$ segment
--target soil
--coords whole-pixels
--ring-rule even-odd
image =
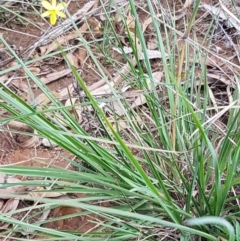
[[[30,148],[23,148],[20,143],[18,134],[13,134],[7,130],[0,132],[0,163],[2,166],[7,165],[16,165],[36,167],[46,167],[55,166],[59,168],[68,169],[74,168],[66,161],[65,157],[71,159],[75,157],[59,147],[53,148],[48,148],[41,145],[36,145]],[[0,33],[8,43],[19,55],[35,43],[39,38],[43,32],[49,28],[49,23],[43,19],[38,15],[34,14],[33,10],[26,4],[14,4],[11,8],[12,10],[22,8],[29,11],[23,11],[22,16],[28,19],[33,23],[37,23],[35,27],[33,24],[23,22],[10,13],[6,13],[5,16],[0,14]],[[221,75],[228,75],[233,72],[240,70],[231,66],[219,61],[219,54],[222,59],[231,59],[231,62],[239,65],[237,57],[233,57],[235,51],[232,47],[227,45],[224,39],[217,39],[209,49],[215,53],[218,51],[218,58],[215,62],[215,55],[209,55],[209,70],[215,73],[219,71]],[[90,221],[96,217],[86,215],[54,222],[45,225],[46,227],[61,230],[66,230],[87,232],[94,229],[96,225]],[[40,69],[35,75],[42,77],[49,73],[55,73],[66,68],[66,64],[60,56],[37,63],[34,67]],[[85,82],[88,86],[100,80],[96,72],[96,68],[88,58],[85,66],[81,71],[81,75]],[[74,80],[71,73],[48,84],[50,90],[58,92],[70,85]],[[62,206],[51,211],[50,216],[54,218],[74,213],[81,213],[80,209],[73,208]],[[201,20],[198,25],[199,43],[203,40],[205,32],[212,17],[206,14],[207,18]],[[78,1],[71,1],[68,10],[72,15],[88,1]],[[32,97],[29,97],[25,91],[20,91],[23,98],[31,101],[39,95],[39,90],[32,88]],[[0,54],[0,64],[10,58],[9,52],[1,45]],[[163,7],[170,8],[177,10],[181,9],[182,1],[174,1],[176,6],[169,6],[169,1],[163,1]],[[114,67],[106,61],[102,61],[104,67],[112,77],[114,74]],[[15,72],[9,72],[9,77],[15,76],[14,79],[22,81],[25,77],[19,72],[14,76]],[[162,68],[160,60],[151,60],[153,70]],[[143,22],[148,16],[144,10],[140,9],[139,14],[140,21]],[[181,19],[177,21],[177,28],[183,31],[183,23]],[[11,61],[1,68],[3,69],[12,66],[17,63]],[[189,9],[187,15],[188,19],[191,15],[191,10]],[[197,17],[199,20],[203,13],[200,11]],[[209,4],[215,1],[205,0],[204,2]],[[68,42],[71,45],[75,44],[74,39]],[[29,53],[24,53],[22,57],[27,57]],[[0,116],[5,117],[5,114],[0,112]],[[117,56],[119,59],[119,63],[121,63],[121,57]],[[222,67],[216,70],[218,64]],[[152,37],[148,36],[150,42]]]

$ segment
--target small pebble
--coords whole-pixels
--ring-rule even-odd
[[[44,138],[43,139],[41,143],[42,145],[49,148],[53,148],[57,146],[57,144],[52,141],[48,140],[50,139]]]

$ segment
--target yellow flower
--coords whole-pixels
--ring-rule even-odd
[[[42,15],[41,13],[41,17],[46,17],[50,15],[50,21],[51,25],[55,25],[57,18],[57,16],[59,16],[63,18],[66,18],[66,16],[65,14],[61,12],[67,4],[65,2],[59,3],[57,5],[56,0],[52,0],[51,3],[52,1],[51,5],[48,1],[43,0],[42,2],[42,6],[48,11],[45,11]]]

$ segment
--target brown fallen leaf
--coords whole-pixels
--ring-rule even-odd
[[[183,8],[187,8],[190,7],[193,2],[193,0],[186,0],[184,4]]]
[[[36,97],[34,101],[34,103],[37,107],[37,109],[41,109],[45,106],[51,102],[49,98],[43,93],[42,93]],[[57,93],[59,92],[52,91],[51,93],[57,98],[61,98],[61,94]]]
[[[32,128],[25,124],[21,122],[17,121],[10,121],[7,125],[10,129],[19,131],[20,132],[25,132],[26,134],[26,135],[19,133],[18,135],[17,142],[21,147],[26,148],[30,148],[40,144],[39,142],[38,144],[39,138],[37,135],[37,131],[32,129]]]
[[[36,75],[40,73],[40,71],[41,71],[39,67],[33,66],[29,66],[28,68],[32,73]],[[25,76],[26,74],[24,69],[20,69],[20,71],[19,72],[21,76]]]
[[[69,98],[69,94],[70,95],[75,91],[75,87],[73,83],[69,84],[66,88],[62,89],[59,93],[62,98]]]
[[[79,68],[81,67],[80,62],[78,58],[74,53],[74,51],[70,51],[68,52],[66,57],[70,64],[74,66],[74,67],[78,69]]]
[[[9,83],[12,85],[13,85],[19,89],[27,93],[29,93],[29,87],[26,82],[26,81],[21,80],[23,79],[14,79]]]
[[[130,11],[129,14],[128,14],[126,22],[127,26],[131,32],[135,35],[135,18],[131,15]],[[127,34],[127,31],[126,32]]]
[[[156,50],[154,50],[146,49],[146,51],[148,59],[151,59],[162,58],[162,55],[160,51]],[[132,53],[134,52],[132,48],[130,47],[126,47],[125,45],[122,50],[114,47],[113,50],[121,54],[127,54]],[[144,59],[144,55],[143,53],[139,53],[139,60],[143,60]],[[165,54],[166,58],[168,55],[166,52]],[[123,49],[123,53],[122,51]]]
[[[64,69],[64,70],[56,72],[49,74],[44,77],[43,77],[39,79],[43,82],[41,83],[47,84],[51,83],[53,81],[58,80],[58,79],[67,75],[72,72],[71,69]]]
[[[37,188],[27,194],[26,197],[29,197],[27,196],[38,199],[39,198],[43,197],[44,195],[44,198],[53,198],[60,197],[64,195],[65,195],[65,193],[55,192],[50,192],[50,190],[48,190],[42,187],[37,187]]]
[[[108,119],[115,131],[121,131],[121,130],[130,128],[130,126],[127,120],[119,119],[117,120],[112,117],[108,118]],[[133,121],[132,119],[132,123],[136,124],[134,125],[140,125],[138,124],[143,122],[142,121],[140,117],[141,116],[137,116]],[[111,132],[109,129],[109,133]]]
[[[217,81],[219,81],[223,83],[228,86],[229,85],[231,85],[231,83],[230,79],[220,74],[217,74],[207,73],[207,77],[210,78],[212,78],[216,80]]]
[[[28,132],[32,130],[32,128],[27,125],[26,124],[19,121],[11,121],[6,125],[8,125],[10,129],[14,129],[20,131],[28,131]]]
[[[99,81],[88,87],[88,88],[91,92],[92,95],[102,95],[111,93],[111,90],[108,84],[104,84],[107,82],[103,79]],[[128,63],[126,64],[125,64],[114,79],[110,82],[111,86],[117,85],[123,81],[123,76],[125,76],[131,72],[131,68]],[[131,62],[132,66],[135,66],[137,62],[136,61],[134,57]],[[86,93],[82,92],[81,91],[81,95],[83,95]]]
[[[4,76],[0,76],[0,83],[4,83],[10,78],[6,75],[2,75]]]
[[[86,19],[87,23],[92,31],[94,32],[92,33],[98,32],[96,33],[101,32],[102,34],[102,24],[94,17],[90,17]]]
[[[82,120],[82,109],[80,105],[80,101],[79,98],[70,98],[66,100],[65,105],[67,107],[72,106],[72,109],[68,109],[69,111],[72,115],[72,116],[76,118],[79,124]]]
[[[87,49],[81,48],[80,48],[76,50],[74,54],[75,54],[75,55],[78,59],[80,65],[79,67],[83,68],[85,63],[87,59],[88,54],[86,50]]]
[[[80,101],[79,98],[71,98],[67,99],[64,105],[67,107],[71,107],[72,108],[67,108],[70,114],[72,115],[74,119],[76,119],[78,123],[81,123],[82,119],[82,109],[80,105]],[[55,118],[63,125],[67,127],[71,124],[66,120],[66,119],[62,117],[61,113],[55,113]]]
[[[158,46],[158,42],[156,38],[157,37],[153,37],[149,39],[147,43],[147,48],[150,50],[155,50]]]
[[[0,211],[2,209],[5,203],[4,200],[0,199]]]
[[[229,84],[226,89],[228,98],[229,99],[229,103],[230,105],[233,101],[233,95],[232,94],[231,87]]]
[[[8,200],[7,201],[3,207],[4,208],[1,208],[0,212],[3,213],[7,213],[7,212],[16,210],[18,206],[20,200],[19,199],[11,198]]]
[[[22,185],[17,185],[15,186],[8,186],[5,188],[1,188],[0,191],[0,199],[9,199],[11,195],[17,194],[19,192],[25,191],[28,189],[25,187],[20,186]],[[0,174],[0,183],[12,184],[15,183],[15,184],[22,181],[18,179],[7,175],[5,174]]]
[[[163,76],[163,72],[157,72],[153,73],[153,85],[150,79],[146,79],[147,85],[149,90],[152,90],[154,86],[155,87],[160,83]],[[144,95],[142,94],[140,95],[139,95],[133,103],[132,102],[131,108],[136,108],[138,106],[142,105],[146,103],[146,99]]]
[[[19,199],[15,199],[11,198],[12,199],[7,200],[3,207],[1,208],[0,212],[3,214],[7,213],[11,211],[11,212],[16,210],[18,206],[20,201]],[[0,220],[0,230],[4,230],[8,228],[11,224],[7,222],[1,222]],[[12,217],[13,213],[9,215],[8,216],[8,217]]]
[[[218,112],[218,108],[216,99],[215,98],[212,90],[210,89],[212,88],[208,88],[209,96],[212,102],[214,107],[215,107],[215,111]]]
[[[25,136],[25,138],[21,138],[21,142],[19,144],[21,147],[26,148],[30,148],[40,145],[39,137],[37,135],[37,131],[35,130],[33,130],[33,136]]]

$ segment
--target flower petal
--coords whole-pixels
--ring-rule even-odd
[[[59,16],[63,18],[66,18],[66,15],[63,13],[59,11],[56,11],[56,14]]]
[[[55,25],[57,17],[56,19],[56,13],[54,12],[55,13],[51,13],[50,17],[50,21],[51,25]]]
[[[60,3],[59,2],[55,9],[58,10],[63,10],[66,6],[67,4],[64,2]]]
[[[56,0],[52,0],[52,8],[55,8],[56,6]]]
[[[47,1],[44,0],[41,2],[43,7],[48,10],[51,10],[52,9],[52,5]]]
[[[51,11],[45,11],[45,12],[41,14],[42,19],[43,18],[49,16],[51,13]]]

